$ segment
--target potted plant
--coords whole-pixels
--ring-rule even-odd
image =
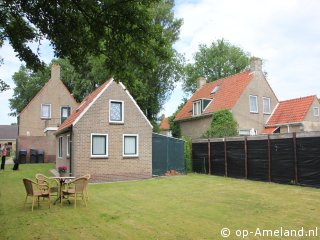
[[[67,166],[60,166],[58,167],[58,171],[60,175],[61,177],[62,175],[62,177],[67,175]]]

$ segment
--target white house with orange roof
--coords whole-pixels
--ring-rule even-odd
[[[175,121],[179,122],[182,135],[191,137],[192,139],[201,138],[205,132],[209,129],[214,112],[224,109],[230,110],[238,124],[239,135],[259,134],[265,127],[266,122],[269,118],[274,109],[278,105],[278,100],[276,96],[265,77],[262,71],[262,60],[258,58],[251,58],[250,70],[221,79],[212,82],[206,83],[206,79],[200,77],[197,81],[198,88],[192,96],[176,116]]]
[[[56,167],[63,165],[67,166],[68,170],[74,176],[79,176],[90,173],[93,181],[109,181],[124,180],[148,178],[152,177],[152,126],[135,101],[123,84],[110,79],[86,97],[80,105],[58,129],[56,133],[57,151]]]
[[[159,127],[160,129],[160,134],[170,137],[172,136],[172,133],[169,122],[169,118],[167,117],[165,117],[163,116],[162,122],[161,120]]]
[[[320,105],[317,96],[313,95],[279,102],[273,113],[268,120],[266,124],[266,128],[262,132],[262,134],[279,133],[301,132],[316,131],[320,131]]]

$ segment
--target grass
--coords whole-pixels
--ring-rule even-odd
[[[186,176],[104,184],[90,184],[88,189],[90,197],[87,208],[80,202],[76,210],[67,203],[55,205],[48,209],[45,203],[31,212],[31,204],[23,206],[25,194],[22,178],[26,177],[34,179],[34,175],[39,172],[49,175],[49,169],[54,168],[52,164],[20,165],[20,170],[15,172],[10,169],[10,165],[6,165],[6,170],[0,173],[0,239],[221,239],[220,230],[224,227],[228,227],[231,231],[231,239],[240,239],[235,236],[236,229],[247,229],[254,232],[256,228],[276,230],[282,227],[288,229],[311,229],[319,226],[320,220],[320,190],[311,188],[241,180],[221,177],[192,174]],[[252,236],[246,239],[268,239]]]

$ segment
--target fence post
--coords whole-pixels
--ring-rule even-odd
[[[225,163],[225,176],[228,177],[228,171],[227,156],[227,145],[226,138],[224,138],[224,149]]]
[[[272,180],[271,175],[271,145],[270,140],[270,136],[268,133],[268,164],[269,162],[268,174],[269,182],[273,181]]]
[[[294,156],[294,161],[295,177],[295,181],[297,185],[298,183],[298,164],[297,153],[296,138],[296,134],[294,131],[293,136],[293,140]]]
[[[208,163],[209,171],[208,172],[210,176],[211,174],[211,152],[210,143],[210,139],[208,139]]]
[[[245,136],[244,146],[245,156],[245,179],[249,178],[248,177],[248,165],[247,150],[247,136]]]

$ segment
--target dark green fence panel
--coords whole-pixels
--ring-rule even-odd
[[[181,173],[185,173],[184,150],[184,141],[179,139],[168,137],[161,135],[153,133],[152,144],[152,175],[164,175],[167,171],[171,170],[175,170]]]

